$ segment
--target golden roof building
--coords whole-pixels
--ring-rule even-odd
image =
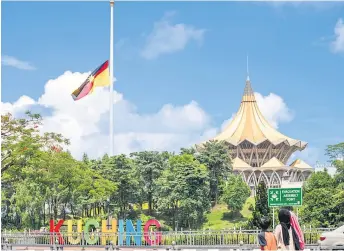
[[[262,181],[269,187],[299,187],[309,176],[314,169],[302,160],[295,160],[291,165],[287,165],[288,160],[294,152],[304,150],[307,145],[306,142],[296,139],[291,138],[277,131],[264,117],[260,110],[256,101],[249,77],[247,77],[244,92],[239,109],[235,116],[222,132],[211,140],[226,141],[232,161],[233,171],[242,176],[244,180],[251,188],[253,194],[257,185]]]

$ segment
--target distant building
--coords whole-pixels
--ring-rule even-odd
[[[249,77],[247,77],[245,88],[240,107],[234,118],[224,130],[211,140],[225,141],[228,146],[229,153],[232,159],[232,164],[234,173],[241,175],[243,179],[249,186],[254,196],[256,187],[262,180],[269,187],[273,188],[286,187],[300,187],[313,171],[313,168],[302,160],[298,159],[288,166],[287,163],[291,155],[296,151],[301,151],[305,149],[307,143],[284,135],[271,126],[262,114],[256,101]]]
[[[318,161],[316,161],[314,168],[316,173],[317,172],[327,170],[328,173],[332,176],[334,176],[337,170],[337,169],[333,164],[328,162],[324,163],[321,163]]]

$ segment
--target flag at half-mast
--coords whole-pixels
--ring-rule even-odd
[[[110,62],[106,61],[89,75],[87,79],[80,85],[81,86],[74,91],[73,90],[72,96],[75,101],[80,99],[92,93],[95,87],[101,87],[108,86],[110,85],[109,68],[109,63]]]

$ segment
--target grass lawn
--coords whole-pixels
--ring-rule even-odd
[[[207,216],[207,221],[203,226],[204,229],[208,229],[217,230],[234,228],[236,226],[238,227],[240,223],[244,223],[252,214],[253,213],[249,210],[249,206],[254,203],[254,199],[255,198],[252,197],[248,198],[243,208],[240,212],[240,216],[233,217],[230,210],[228,210],[226,205],[224,204],[220,204],[214,207],[211,211]]]
[[[254,205],[254,199],[255,198],[251,197],[247,199],[243,208],[240,212],[240,216],[233,216],[230,211],[225,204],[219,204],[210,210],[212,211],[207,215],[207,222],[204,223],[203,228],[204,229],[220,230],[225,229],[231,229],[235,227],[239,227],[239,225],[247,221],[250,216],[252,215],[252,211],[249,210],[250,204]],[[148,203],[144,203],[142,206],[143,211],[140,216],[141,220],[145,222],[152,217],[146,214],[148,209]],[[158,220],[164,225],[164,221],[161,219]],[[138,205],[134,205],[134,209],[138,209]]]

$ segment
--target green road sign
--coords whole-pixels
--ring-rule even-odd
[[[291,206],[301,206],[302,204],[302,189],[300,188],[269,188],[268,191],[268,206],[270,207]]]

